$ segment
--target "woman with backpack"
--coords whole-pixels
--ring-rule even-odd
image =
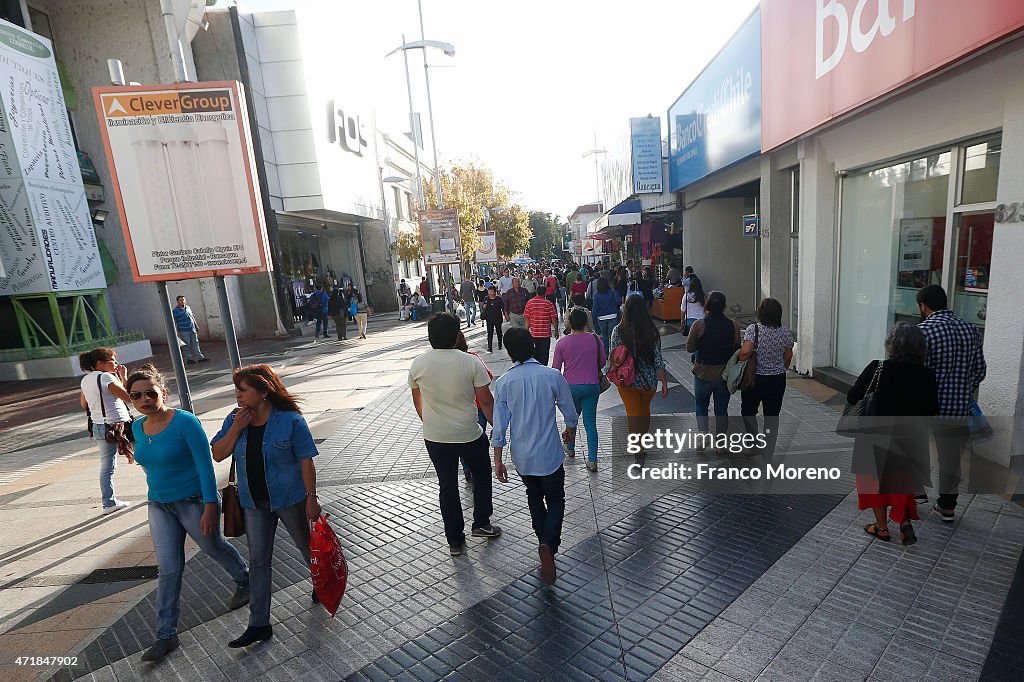
[[[372,305],[369,301],[365,301],[358,289],[353,288],[350,303],[350,310],[357,324],[360,339],[366,339],[367,320],[368,314],[372,314]]]
[[[626,299],[621,322],[612,330],[609,349],[610,361],[609,378],[616,384],[626,412],[629,434],[638,436],[648,432],[650,427],[651,403],[660,382],[662,398],[667,397],[668,389],[667,376],[661,348],[660,335],[642,296],[631,296]]]

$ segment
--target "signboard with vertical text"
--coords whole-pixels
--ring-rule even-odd
[[[632,194],[662,193],[663,189],[663,172],[660,117],[630,118],[630,140],[632,175]]]
[[[50,41],[13,24],[0,20],[0,217],[0,295],[10,295],[72,291],[105,288],[106,284],[62,89]]]

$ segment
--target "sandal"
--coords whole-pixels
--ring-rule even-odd
[[[866,533],[882,541],[888,542],[892,539],[887,528],[880,528],[876,526],[878,525],[873,523],[863,527]]]
[[[909,546],[915,544],[917,541],[917,537],[912,524],[909,523],[900,527],[901,541],[904,546]]]

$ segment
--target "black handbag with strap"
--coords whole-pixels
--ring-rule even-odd
[[[600,359],[601,341],[597,334],[592,334],[595,339],[596,349],[595,357],[597,365],[598,383],[600,387],[600,392],[605,392],[613,385],[606,375],[602,370],[602,366]]]
[[[837,435],[853,438],[864,435],[868,430],[867,418],[880,416],[878,389],[883,368],[884,360],[880,360],[863,397],[855,403],[847,404],[837,424],[836,431]]]
[[[223,533],[225,537],[238,537],[245,534],[245,520],[238,493],[236,481],[236,464],[234,456],[232,456],[232,463],[228,483],[221,491],[222,512],[224,528]]]

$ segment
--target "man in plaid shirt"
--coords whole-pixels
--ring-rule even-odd
[[[938,388],[939,416],[954,419],[940,420],[934,431],[939,465],[939,498],[932,511],[944,521],[953,522],[961,473],[961,453],[969,435],[966,425],[970,404],[987,372],[980,335],[977,328],[947,309],[948,301],[946,292],[939,285],[928,285],[919,291],[916,299],[924,321],[918,324],[926,339],[928,348],[925,365],[934,371]]]

